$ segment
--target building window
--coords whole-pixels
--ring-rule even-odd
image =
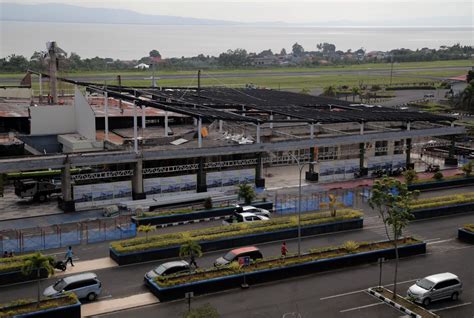
[[[394,144],[394,154],[403,154],[404,150],[404,144],[403,140],[399,140],[401,141],[395,141]]]
[[[388,142],[386,141],[376,141],[375,146],[375,156],[384,156],[388,154]]]

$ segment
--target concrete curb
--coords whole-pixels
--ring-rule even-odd
[[[157,228],[163,228],[182,225],[193,223],[207,222],[215,220],[219,220],[224,219],[229,217],[227,216],[221,216],[219,217],[215,217],[200,219],[195,220],[183,221],[171,223],[156,225]]]
[[[402,306],[390,299],[382,295],[371,288],[368,288],[368,293],[388,304],[411,317],[416,318],[422,318],[422,316],[417,314]]]

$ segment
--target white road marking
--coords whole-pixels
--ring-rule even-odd
[[[378,303],[373,303],[368,305],[356,307],[343,310],[340,311],[341,313],[357,310],[371,307],[379,305],[382,305],[386,303],[382,302],[376,302]]]
[[[366,288],[367,289],[358,290],[340,294],[328,296],[326,297],[320,298],[320,300],[325,300],[340,297],[346,296],[359,293],[362,292],[364,292],[368,289]],[[417,279],[412,279],[400,282],[397,282],[397,284],[402,284],[406,283],[413,282],[419,279],[420,278],[415,278]],[[392,283],[390,284],[383,285],[386,287],[395,285]],[[377,286],[373,286],[369,288],[373,288]]]
[[[463,306],[471,305],[473,303],[471,302],[467,302],[469,303],[464,303],[460,304],[447,307],[431,310],[431,311],[434,312],[445,310],[451,309]]]
[[[110,293],[109,295],[102,296],[96,299],[99,300],[100,302],[100,300],[112,298],[113,297]]]
[[[436,238],[432,239],[427,239],[423,241],[426,243],[434,241],[440,240],[440,238]]]
[[[427,245],[437,244],[451,241],[455,240],[456,239],[452,238],[450,239],[449,239],[437,241],[427,243]]]
[[[329,299],[340,297],[354,294],[359,293],[365,291],[365,289],[361,290],[359,290],[346,293],[335,295],[325,297],[321,298],[320,299],[320,300],[324,300]]]

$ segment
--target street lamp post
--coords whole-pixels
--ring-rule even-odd
[[[292,158],[296,161],[299,169],[299,176],[298,207],[298,256],[302,255],[301,254],[301,211],[302,191],[302,171],[306,163],[307,164],[313,164],[317,163],[316,161],[305,163],[301,163],[299,159],[293,154],[289,153]]]

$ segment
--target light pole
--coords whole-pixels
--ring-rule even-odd
[[[299,159],[293,154],[290,151],[290,156],[296,161],[299,169],[299,193],[298,198],[299,196],[298,203],[298,256],[302,255],[301,254],[301,210],[302,190],[302,171],[306,163],[307,164],[314,164],[318,162],[316,161],[305,163],[306,162],[301,163]]]

